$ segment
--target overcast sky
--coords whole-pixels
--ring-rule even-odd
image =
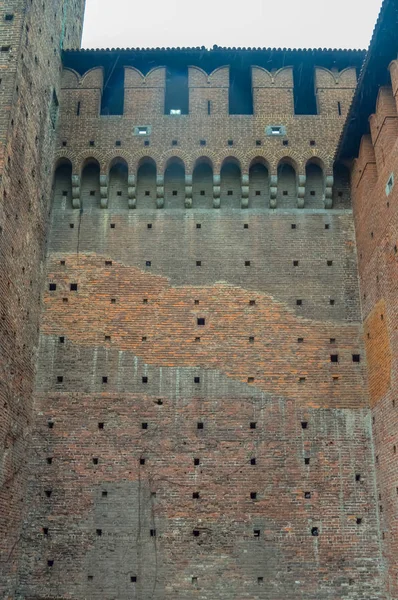
[[[86,0],[86,10],[83,43],[85,48],[110,47],[212,46],[216,44],[221,46],[314,48],[367,48],[382,0],[249,0],[243,1],[233,0]]]

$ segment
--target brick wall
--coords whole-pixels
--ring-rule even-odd
[[[190,76],[193,113],[178,118],[157,113],[142,124],[132,113],[144,104],[140,77],[137,96],[129,87],[129,103],[122,117],[98,117],[98,91],[84,86],[85,77],[76,79],[73,94],[68,83],[62,95],[57,157],[36,385],[35,437],[30,455],[29,516],[24,532],[24,561],[20,571],[20,592],[23,597],[57,597],[116,599],[136,598],[230,600],[303,597],[309,600],[385,598],[380,579],[379,530],[374,483],[374,461],[358,288],[354,229],[345,170],[339,166],[333,195],[335,207],[325,210],[325,198],[333,171],[333,154],[343,121],[334,107],[317,116],[297,117],[282,104],[291,95],[289,70],[280,71],[280,92],[271,88],[272,116],[264,96],[254,116],[228,116],[221,110],[207,115],[208,85],[224,105],[223,68],[206,79],[202,71],[191,69]],[[153,108],[162,106],[163,87],[148,90]],[[285,125],[286,136],[266,137],[266,126]],[[150,125],[150,136],[134,136],[134,126]],[[78,100],[93,103],[79,116],[74,108]]]
[[[1,179],[0,236],[1,268],[0,289],[1,387],[0,398],[2,419],[0,429],[0,595],[5,598],[13,598],[20,550],[22,517],[26,508],[26,459],[32,427],[32,406],[34,373],[36,360],[43,271],[43,256],[48,214],[50,207],[52,168],[56,135],[51,120],[50,111],[55,118],[57,110],[54,93],[60,98],[60,48],[79,45],[84,1],[42,3],[37,1],[9,0],[0,4],[0,36],[2,45],[0,55],[0,167]]]
[[[384,87],[380,89],[375,115],[370,116],[371,136],[363,136],[359,156],[354,164],[352,188],[359,260],[359,266],[370,394],[372,408],[376,461],[378,504],[381,521],[383,555],[386,565],[386,581],[389,598],[398,598],[397,541],[398,534],[396,516],[398,496],[398,476],[396,452],[398,441],[397,430],[397,339],[396,335],[397,323],[397,189],[395,181],[390,193],[386,186],[391,175],[397,176],[397,115],[393,92],[396,88],[396,60],[390,66],[393,88]]]

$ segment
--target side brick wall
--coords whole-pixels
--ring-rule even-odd
[[[53,125],[57,117],[57,100],[60,96],[61,47],[79,46],[84,6],[83,0],[43,2],[35,1],[9,0],[0,4],[0,36],[1,40],[0,63],[0,173],[1,177],[0,232],[1,273],[0,282],[0,408],[1,413],[0,434],[0,594],[2,598],[14,598],[21,541],[21,527],[26,508],[26,493],[27,457],[32,429],[33,390],[44,274],[44,250],[51,199],[51,185],[56,135]]]
[[[390,66],[393,87],[380,88],[375,114],[370,117],[371,136],[363,136],[359,156],[353,167],[352,182],[353,204],[355,219],[367,359],[375,448],[378,502],[381,522],[383,555],[386,566],[386,585],[389,598],[398,598],[398,573],[397,569],[398,549],[398,530],[396,516],[398,497],[398,473],[396,451],[398,443],[397,359],[398,355],[397,324],[397,277],[398,235],[397,182],[398,172],[397,149],[397,128],[398,120],[396,100],[397,76],[397,64],[395,60]]]

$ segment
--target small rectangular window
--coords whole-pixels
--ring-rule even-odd
[[[209,99],[207,102],[207,114],[210,115],[211,113],[211,102]]]
[[[266,127],[265,132],[267,136],[282,136],[286,135],[286,127],[285,127],[281,125],[272,125],[274,126],[270,126]]]
[[[5,18],[6,21],[12,21],[14,18],[14,14],[12,13],[6,13]]]
[[[138,136],[145,136],[150,135],[151,131],[151,127],[149,126],[135,126],[133,129],[133,135]]]
[[[205,324],[205,318],[197,318],[197,325],[200,326],[204,326]]]

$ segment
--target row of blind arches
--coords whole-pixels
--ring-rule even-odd
[[[186,184],[185,169],[183,161],[177,157],[169,161],[164,172],[164,208],[179,209],[184,208]],[[140,161],[137,172],[135,193],[137,208],[156,208],[157,188],[157,170],[155,160],[146,156]],[[240,165],[236,159],[231,158],[224,161],[220,174],[220,193],[221,207],[241,208],[242,180]],[[192,208],[213,208],[213,169],[210,160],[203,158],[196,162],[192,177]],[[269,172],[265,161],[259,157],[251,163],[249,174],[249,208],[269,208],[270,198],[270,181]],[[120,209],[128,207],[128,167],[124,159],[114,159],[110,168],[108,182],[108,207]],[[82,206],[86,209],[100,207],[100,164],[94,159],[88,159],[83,168],[80,183],[80,197]],[[278,165],[277,208],[297,208],[297,175],[293,164],[287,161]],[[315,162],[309,162],[306,167],[305,208],[316,209],[324,208],[325,177],[321,166]],[[65,208],[72,208],[72,167],[70,161],[64,160],[56,168],[54,183],[54,200],[56,204],[63,200]],[[343,166],[338,164],[334,171],[333,208],[350,208],[350,197],[349,171]]]

